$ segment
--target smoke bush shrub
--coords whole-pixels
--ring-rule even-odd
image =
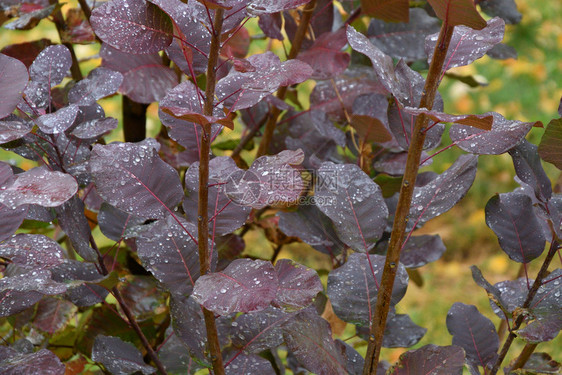
[[[410,6],[409,1],[253,0],[114,0],[91,3],[79,0],[79,8],[68,8],[64,16],[57,1],[1,1],[6,29],[28,30],[44,18],[53,22],[63,43],[44,39],[6,46],[0,55],[0,147],[35,163],[28,171],[0,161],[0,311],[3,342],[0,352],[0,369],[3,374],[143,373],[191,374],[206,368],[213,374],[274,374],[295,373],[342,374],[461,374],[466,367],[472,374],[496,374],[504,363],[509,374],[556,373],[560,365],[544,353],[533,353],[538,343],[554,339],[562,327],[559,268],[550,267],[562,239],[562,194],[554,192],[540,160],[562,167],[562,119],[551,120],[538,147],[525,140],[528,131],[542,123],[507,119],[498,113],[447,115],[437,89],[449,68],[467,65],[487,54],[500,59],[514,57],[513,48],[502,44],[506,23],[518,23],[521,17],[513,1],[478,1],[479,11],[471,0],[430,0]],[[440,258],[446,249],[439,235],[417,235],[416,229],[455,206],[473,185],[480,155],[511,155],[520,188],[491,197],[485,207],[486,221],[508,258],[523,265],[524,277],[491,284],[477,267],[472,267],[474,282],[486,290],[492,309],[505,323],[498,329],[472,305],[453,302],[445,323],[453,339],[450,346],[427,345],[404,353],[394,365],[379,360],[381,347],[411,347],[427,332],[395,307],[406,293],[410,272]],[[277,256],[284,245],[299,241],[330,257],[332,268],[323,284],[317,270]],[[357,336],[368,346],[364,357],[349,343],[334,338],[329,324],[321,315],[327,309],[356,327]],[[249,257],[244,237],[250,231],[263,231],[274,249],[272,258]],[[107,143],[105,138],[119,127],[115,112],[106,114],[98,100],[121,94],[124,142]],[[434,156],[454,146],[466,151],[444,173],[419,172]],[[100,44],[101,63],[84,77],[74,49],[79,44]],[[157,138],[146,138],[146,109],[156,101],[161,128]],[[524,340],[525,348],[509,365],[503,361],[514,340]],[[527,265],[545,253],[538,275],[528,275]],[[269,42],[265,52],[248,55],[248,50],[264,38]],[[269,48],[276,39],[284,44],[286,53],[277,55]],[[113,245],[100,248],[96,227]],[[452,144],[442,145],[442,135],[448,129]]]

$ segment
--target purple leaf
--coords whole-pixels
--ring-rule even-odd
[[[51,45],[51,40],[43,38],[42,39],[26,42],[14,44],[11,44],[1,49],[0,53],[15,58],[24,63],[27,68],[29,68],[39,53],[49,45]]]
[[[339,339],[335,341],[336,347],[338,347],[342,357],[345,359],[346,367],[347,374],[352,375],[361,375],[363,371],[364,363],[364,359],[353,347]],[[381,374],[386,372],[386,370],[382,370],[379,366],[385,361],[380,361],[377,369]]]
[[[440,23],[438,19],[429,16],[425,10],[421,8],[411,8],[409,11],[409,23],[386,22],[372,18],[367,33],[370,41],[383,52],[388,55],[398,59],[403,59],[407,62],[411,62],[422,59],[426,59],[427,55],[423,47],[425,38],[428,35],[439,31],[440,27]]]
[[[170,68],[162,64],[162,59],[157,53],[148,55],[133,55],[122,52],[104,43],[100,50],[100,57],[102,57],[102,65],[112,70],[117,71],[123,74],[123,81],[119,90],[122,94],[130,97],[133,101],[148,104],[159,100],[165,96],[166,91],[177,85],[177,77],[174,71]]]
[[[489,365],[493,365],[496,360],[499,347],[499,338],[492,322],[480,313],[476,307],[472,305],[467,305],[457,302],[452,306],[447,315],[446,323],[449,332],[453,337],[452,344],[461,347],[465,350],[467,362],[474,367],[481,366],[485,368]]]
[[[422,347],[416,350],[407,351],[401,355],[397,364],[392,367],[388,374],[393,375],[462,375],[465,359],[465,354],[462,348],[454,345],[450,346],[438,346],[430,344]]]
[[[91,230],[87,219],[84,214],[85,206],[81,199],[76,195],[60,206],[55,208],[58,220],[60,226],[67,235],[75,251],[85,260],[95,262],[98,258],[98,254],[89,246],[90,242]]]
[[[131,344],[123,341],[117,337],[100,335],[96,337],[92,351],[92,360],[103,364],[106,369],[112,373],[125,374],[131,374],[139,371],[146,375],[154,373],[155,369],[145,364],[141,352]]]
[[[277,293],[278,283],[277,275],[271,263],[259,260],[239,259],[233,261],[224,271],[212,273],[202,276],[196,281],[193,293],[195,300],[206,308],[220,315],[225,315],[236,312],[249,312],[263,310],[271,303]]]
[[[0,55],[0,118],[3,118],[9,115],[16,107],[22,98],[22,94],[28,82],[28,74],[25,65],[17,59],[1,54]]]
[[[309,78],[313,72],[312,68],[307,64],[298,60],[290,60],[283,62],[272,52],[268,51],[266,53],[254,55],[248,58],[247,61],[253,68],[251,71],[243,72],[238,71],[233,67],[227,76],[218,81],[216,89],[216,94],[219,102],[224,102],[225,106],[230,107],[230,111],[234,111],[250,107],[256,104],[268,95],[274,93],[280,86],[288,86],[302,82]]]
[[[485,208],[486,218],[486,224],[493,230],[497,237],[501,248],[513,260],[522,263],[527,263],[541,255],[544,250],[545,240],[538,218],[533,214],[533,204],[531,198],[524,194],[518,193],[507,193],[496,195],[489,200]]]
[[[413,70],[402,60],[397,63],[395,72],[396,76],[396,81],[393,86],[393,93],[397,100],[392,101],[388,111],[388,120],[390,129],[402,149],[408,150],[412,132],[416,121],[416,115],[409,113],[401,106],[417,107],[419,105],[425,85],[425,79],[417,72]],[[444,124],[437,124],[427,130],[424,145],[424,149],[430,149],[435,147],[440,144],[442,135],[445,127]],[[440,95],[437,93],[433,107],[439,111],[443,109],[443,101]]]
[[[328,277],[327,293],[335,313],[341,319],[348,322],[369,325],[375,306],[382,274],[385,258],[379,255],[369,255],[369,260],[365,254],[353,253],[349,257],[347,262],[341,267],[331,271]],[[404,266],[399,263],[397,276],[394,283],[391,302],[393,305],[399,302],[405,294],[409,278]],[[354,285],[353,292],[350,292],[350,285]]]
[[[465,25],[474,29],[479,30],[486,26],[486,22],[477,11],[473,0],[427,0],[432,7],[439,18],[451,26]]]
[[[360,96],[359,96],[354,100],[352,110],[353,114],[352,119],[352,125],[358,132],[361,137],[365,137],[369,141],[376,141],[382,144],[386,148],[393,148],[397,146],[396,141],[392,139],[388,142],[384,142],[384,138],[388,137],[392,138],[393,137],[389,130],[388,117],[388,99],[385,95],[377,94],[365,94]],[[366,116],[371,121],[376,121],[379,128],[377,133],[374,132],[375,127],[371,126],[365,129],[357,126],[358,124],[353,122],[353,119],[358,115]],[[377,140],[382,138],[383,142]]]
[[[432,120],[436,122],[448,122],[463,125],[470,126],[474,128],[485,130],[491,130],[495,118],[491,114],[473,115],[452,115],[441,112],[437,110],[428,110],[425,108],[404,107],[404,111],[410,114],[415,115],[425,114]]]
[[[92,11],[90,22],[97,36],[106,43],[124,52],[135,54],[148,54],[155,53],[167,47],[172,41],[173,33],[172,24],[168,16],[155,5],[143,0],[113,0],[103,4]]]
[[[0,244],[0,256],[7,259],[10,259],[12,263],[25,270],[36,270],[49,269],[65,261],[65,257],[62,249],[57,242],[43,235],[33,234],[22,234],[20,233],[7,240]]]
[[[310,96],[311,109],[316,110],[323,111],[338,119],[345,119],[344,110],[351,111],[355,99],[360,95],[373,93],[386,94],[386,90],[379,81],[372,68],[366,67],[353,67],[334,79],[335,86],[337,87],[337,93],[334,89],[334,84],[330,81],[321,81],[317,83]]]
[[[108,117],[110,118],[96,119],[84,122],[83,122],[74,129],[71,134],[75,137],[84,141],[93,143],[94,141],[118,127],[118,120],[114,118]]]
[[[340,253],[345,246],[338,237],[334,228],[333,222],[314,205],[310,204],[308,205],[300,205],[297,211],[279,212],[279,229],[287,235],[297,237],[317,250],[334,256]]]
[[[388,210],[382,196],[381,188],[364,172],[358,166],[350,164],[336,164],[329,162],[324,162],[318,171],[318,183],[315,189],[315,198],[318,208],[333,221],[336,232],[341,240],[356,251],[367,252],[381,237],[386,225]]]
[[[461,155],[449,169],[426,184],[422,186],[415,187],[409,214],[409,227],[412,228],[420,225],[437,216],[441,215],[449,210],[465,196],[472,184],[475,178],[477,166],[478,156],[472,155]]]
[[[484,131],[468,126],[461,125],[452,127],[449,133],[452,141],[456,143],[458,147],[465,151],[477,154],[502,154],[517,145],[525,136],[536,123],[513,120],[507,120],[501,115],[495,112],[489,112],[483,115],[492,115],[494,119],[491,131]]]
[[[200,97],[199,90],[191,81],[185,81],[168,91],[165,97],[160,103],[160,110],[164,113],[176,119],[198,124],[202,126],[209,124],[218,123],[233,130],[232,115],[226,115],[219,107],[214,107],[213,116],[208,116],[203,114],[203,99]]]
[[[36,122],[40,130],[45,133],[50,134],[56,134],[61,133],[68,129],[74,122],[78,113],[79,108],[75,105],[71,105],[62,108],[54,113],[45,114],[37,118]]]
[[[502,298],[501,294],[502,292],[496,286],[492,285],[486,280],[482,274],[481,270],[477,266],[473,265],[469,268],[471,268],[472,276],[475,283],[484,289],[487,293],[488,297],[490,301],[496,304],[503,312],[508,313],[506,308],[507,304],[505,302]]]
[[[444,243],[439,235],[422,235],[418,236],[411,236],[401,250],[400,261],[406,268],[417,268],[429,263],[437,260],[442,256],[446,249]]]
[[[118,209],[104,202],[102,204],[97,217],[99,226],[102,233],[111,240],[118,241],[123,238],[127,238],[127,231],[136,226],[141,225],[144,221],[144,219],[135,216]]]
[[[288,321],[283,326],[283,334],[287,347],[294,355],[302,366],[313,373],[324,374],[346,374],[346,369],[345,362],[341,355],[341,353],[332,338],[332,333],[328,322],[316,314],[314,310],[307,309],[301,312]]]
[[[90,164],[90,169],[96,185],[97,192],[110,204],[126,212],[145,218],[163,218],[179,204],[183,196],[183,191],[177,172],[170,166],[160,159],[155,149],[155,141],[146,140],[140,143],[114,143],[107,145],[95,145],[93,149]]]
[[[213,158],[209,164],[209,197],[208,214],[210,231],[216,235],[222,235],[233,232],[244,224],[250,213],[251,208],[246,206],[242,206],[232,202],[226,195],[227,184],[229,183],[229,176],[236,171],[242,171],[236,164],[232,158],[226,156]],[[185,174],[185,189],[188,196],[184,199],[183,206],[187,218],[192,224],[197,224],[197,215],[199,184],[199,163],[193,163]]]
[[[189,374],[188,369],[192,371],[196,371],[200,368],[191,357],[182,342],[173,331],[171,325],[166,331],[166,336],[168,339],[159,347],[158,356],[168,373],[174,374],[178,373],[185,374]]]
[[[277,373],[273,369],[271,362],[257,355],[251,354],[250,355],[242,353],[235,358],[225,369],[225,375],[236,375],[255,374],[272,375]]]
[[[501,60],[512,59],[517,59],[518,55],[517,50],[511,46],[503,43],[498,43],[485,53],[492,58]]]
[[[255,16],[266,14],[276,13],[285,10],[293,9],[305,4],[311,1],[309,0],[253,0],[248,4],[247,9],[248,13]]]
[[[197,245],[192,236],[196,233],[196,228],[191,224],[180,219],[181,227],[170,215],[166,220],[160,220],[154,224],[136,240],[138,255],[145,267],[174,294],[188,295],[192,292],[195,281],[199,278],[200,272]],[[188,233],[192,233],[191,237]]]
[[[121,73],[102,67],[97,67],[89,73],[88,77],[78,82],[68,93],[68,99],[70,103],[77,104],[81,106],[86,106],[94,104],[97,100],[116,93],[120,86],[123,80],[123,76]],[[101,8],[96,8],[97,10]]]
[[[54,172],[50,171],[45,167],[37,167],[27,171],[16,175],[14,181],[10,184],[0,187],[0,203],[4,204],[10,207],[16,207],[25,204],[36,204],[46,207],[55,207],[62,204],[74,196],[78,189],[78,185],[75,179],[70,175],[60,172]]]
[[[549,354],[542,352],[539,353],[532,353],[528,360],[522,368],[525,372],[526,371],[531,374],[560,374],[560,363],[554,360]],[[513,374],[508,366],[508,368],[504,368],[504,372],[507,374]]]
[[[34,353],[26,354],[19,354],[12,356],[5,361],[0,362],[0,372],[4,375],[40,374],[43,375],[65,375],[65,366],[54,353],[46,349],[42,349]]]
[[[281,329],[282,324],[293,316],[277,308],[270,307],[261,311],[245,314],[236,319],[233,323],[232,341],[234,346],[241,349],[238,353],[244,352],[251,353],[258,353],[264,350],[276,347],[283,343],[283,333]]]
[[[304,152],[300,149],[295,151],[289,150],[285,150],[276,155],[258,157],[248,170],[244,170],[236,171],[229,176],[229,181],[226,187],[226,194],[235,203],[250,206],[258,209],[270,205],[291,203],[297,201],[304,189],[304,183],[300,171],[299,166],[304,160]]]
[[[464,26],[459,26],[455,27],[445,61],[444,71],[459,66],[465,66],[480,58],[495,45],[499,43],[503,40],[505,28],[505,23],[501,18],[495,17],[487,22],[487,26],[479,30]],[[434,34],[426,37],[425,44],[425,50],[428,57],[429,64],[432,59],[436,42],[438,38],[438,34]]]
[[[33,127],[31,123],[25,121],[14,115],[9,115],[9,116],[0,121],[0,144],[5,143],[21,138],[30,133]],[[4,95],[0,92],[0,106],[2,100],[1,95]],[[17,101],[19,102],[19,98]]]
[[[156,314],[166,311],[166,307],[167,293],[164,292],[157,281],[152,276],[141,276],[133,275],[128,277],[125,285],[118,287],[126,304],[130,307],[131,311],[136,318],[141,321],[152,318]]]
[[[74,260],[67,260],[66,262],[56,266],[51,269],[52,279],[57,282],[70,284],[66,293],[68,299],[77,306],[81,307],[86,306],[91,306],[104,301],[108,293],[106,289],[93,283],[103,280],[103,276],[97,271],[96,266],[92,263],[87,263]],[[91,283],[85,282],[90,281]]]
[[[3,301],[0,305],[0,317],[9,316],[24,310],[33,305],[41,299],[43,295],[56,295],[66,292],[67,286],[56,282],[50,279],[51,273],[47,270],[33,270],[33,271],[15,276],[5,277],[0,280],[0,301]]]
[[[543,202],[548,201],[552,195],[552,188],[551,183],[542,166],[539,155],[537,151],[538,147],[525,140],[524,140],[508,152],[512,158],[516,173],[520,180],[529,185],[533,188],[536,198]]]
[[[389,152],[384,154],[378,158],[373,165],[376,170],[380,171],[389,175],[396,176],[403,175],[405,171],[408,154],[407,152],[399,152],[397,153]],[[422,151],[421,158],[423,160],[427,160],[419,166],[423,167],[431,165],[433,161],[426,152]]]
[[[310,78],[317,80],[323,80],[332,78],[339,75],[345,71],[348,66],[351,59],[349,53],[340,51],[347,43],[345,29],[342,28],[337,31],[325,33],[318,37],[310,48],[305,51],[300,53],[297,58],[312,67],[313,72]]]
[[[50,297],[44,297],[38,304],[36,313],[33,321],[33,325],[43,331],[51,335],[65,327],[72,316],[76,313],[77,309],[75,305],[68,301],[61,299]]]
[[[371,60],[373,68],[380,82],[388,92],[394,93],[394,84],[397,82],[394,71],[394,65],[391,57],[385,54],[378,48],[372,44],[366,36],[355,30],[352,26],[347,26],[347,35],[348,41],[352,49],[365,55]]]
[[[412,321],[409,315],[405,314],[392,314],[387,320],[382,346],[386,348],[407,347],[411,347],[420,341],[427,331],[427,329],[419,326]]]
[[[543,160],[553,164],[559,169],[562,170],[562,153],[560,149],[560,145],[562,142],[562,119],[552,119],[548,125],[541,139],[538,150],[540,156]]]
[[[200,360],[205,360],[206,341],[200,338],[207,337],[206,328],[201,307],[192,297],[187,298],[179,296],[172,295],[170,302],[170,314],[175,335],[177,336],[188,349],[191,355]]]
[[[49,88],[56,86],[65,78],[72,64],[72,60],[70,52],[66,46],[62,45],[53,45],[45,48],[37,57],[29,68],[30,75],[30,79],[36,83],[43,85]]]
[[[543,342],[550,341],[556,338],[562,328],[562,318],[560,314],[560,309],[562,309],[562,305],[559,304],[556,312],[550,311],[551,310],[534,309],[532,313],[532,321],[525,327],[517,331],[517,335],[529,343],[536,344]]]
[[[508,24],[518,24],[521,20],[522,16],[517,9],[517,6],[514,0],[481,0],[478,4],[483,12],[492,17],[496,16],[501,18]]]
[[[301,265],[289,259],[282,259],[276,262],[275,267],[279,282],[278,290],[273,305],[280,307],[287,311],[299,310],[311,304],[313,300],[319,292],[323,291],[323,287],[316,271]]]
[[[13,30],[29,30],[37,26],[39,21],[50,16],[55,10],[57,4],[47,5],[37,4],[38,8],[36,8],[28,12],[19,12],[19,18],[16,20],[9,23],[4,26],[6,29]]]
[[[25,218],[28,212],[28,206],[26,205],[19,206],[15,208],[11,208],[1,203],[0,204],[0,241],[4,241],[14,234],[20,226]]]

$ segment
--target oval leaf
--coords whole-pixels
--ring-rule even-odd
[[[388,373],[390,375],[462,375],[465,359],[464,350],[458,346],[438,346],[431,344],[423,346],[419,349],[406,352],[401,355],[398,362]]]
[[[28,74],[26,66],[23,63],[16,59],[0,53],[0,119],[10,115],[22,98],[22,94],[28,82]]]
[[[95,340],[92,351],[92,360],[103,364],[106,369],[115,374],[131,374],[139,371],[146,375],[154,373],[155,369],[145,364],[141,352],[131,344],[123,341],[117,337],[98,335]]]
[[[544,160],[555,165],[558,169],[562,170],[562,153],[559,145],[562,144],[562,119],[552,119],[548,125],[541,139],[538,150],[540,157]]]
[[[301,309],[311,304],[313,300],[320,291],[323,291],[323,287],[316,271],[301,265],[289,259],[281,259],[275,263],[275,270],[277,273],[279,284],[277,295],[273,303],[274,306],[279,306],[288,311]]]

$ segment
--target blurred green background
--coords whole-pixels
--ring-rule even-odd
[[[470,264],[477,264],[491,283],[518,277],[519,265],[511,261],[501,252],[495,237],[484,222],[484,208],[488,199],[496,193],[508,192],[516,187],[511,159],[508,155],[480,157],[479,168],[475,183],[466,197],[451,211],[428,223],[419,233],[439,233],[448,247],[444,258],[420,269],[425,285],[419,287],[411,283],[405,298],[397,307],[398,313],[408,313],[417,324],[428,328],[428,332],[416,347],[431,343],[450,346],[451,338],[445,326],[445,318],[448,310],[455,301],[477,305],[480,311],[499,325],[499,319],[491,311],[485,292],[472,281],[469,268]],[[507,25],[504,42],[514,47],[519,55],[517,60],[494,60],[486,56],[468,67],[454,68],[454,72],[461,75],[474,75],[479,82],[486,82],[486,86],[471,88],[462,83],[445,78],[440,90],[445,99],[445,112],[459,114],[497,111],[507,118],[528,121],[542,121],[545,126],[553,118],[558,117],[556,111],[562,95],[562,0],[515,0],[523,17],[519,25]],[[58,42],[58,36],[52,24],[42,21],[40,27],[30,31],[0,30],[0,48],[12,44],[46,37]],[[285,247],[279,257],[288,257],[315,268],[329,268],[330,261],[301,243]],[[267,256],[271,246],[260,232],[252,232],[247,235],[248,252]],[[454,148],[435,157],[430,170],[443,172],[462,152]],[[82,64],[84,74],[99,63],[96,46],[77,46],[77,53],[80,59],[95,58]],[[560,336],[551,342],[540,344],[536,351],[548,351],[555,359],[562,360],[562,340]],[[120,100],[113,98],[101,101],[108,115],[120,119]],[[333,317],[326,316],[343,339],[353,336],[355,331]],[[152,135],[158,132],[157,107],[154,103],[149,108],[150,119],[149,130]],[[382,357],[393,363],[405,349],[383,349]],[[0,151],[0,160],[13,159],[27,169],[33,165],[9,153]],[[527,139],[537,145],[545,129],[533,128]],[[561,172],[551,165],[544,164],[554,184],[559,178]],[[355,337],[347,341],[364,354],[366,345]],[[530,275],[535,275],[541,263],[542,257],[530,264]],[[519,341],[510,352],[509,359],[519,352],[523,345]],[[551,269],[561,267],[559,258],[554,261]],[[122,139],[122,134],[116,132],[110,139]],[[444,137],[444,145],[451,141]]]

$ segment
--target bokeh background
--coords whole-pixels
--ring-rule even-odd
[[[488,280],[493,283],[516,278],[520,271],[519,266],[502,253],[494,235],[485,224],[484,207],[489,198],[496,193],[509,192],[518,185],[513,181],[514,172],[509,155],[479,157],[479,168],[474,186],[460,204],[444,215],[429,222],[419,233],[436,233],[441,235],[447,247],[447,251],[443,259],[419,269],[424,284],[420,287],[411,283],[405,298],[397,307],[398,313],[408,313],[417,324],[428,328],[427,334],[416,347],[428,344],[451,345],[451,338],[446,329],[445,320],[448,309],[456,301],[477,305],[481,312],[499,325],[499,319],[491,312],[486,293],[472,281],[469,266],[475,264],[479,266]],[[542,0],[515,0],[523,17],[519,25],[507,25],[505,42],[516,49],[519,56],[517,60],[494,60],[486,56],[467,67],[454,68],[453,72],[462,75],[473,75],[483,86],[472,88],[460,82],[445,78],[440,89],[445,101],[445,112],[458,114],[497,111],[507,118],[528,121],[541,121],[546,125],[553,118],[559,117],[556,112],[562,96],[562,1]],[[12,31],[0,28],[0,49],[9,44],[45,38],[58,42],[58,35],[51,23],[43,21],[38,27],[30,31]],[[317,269],[329,269],[330,261],[301,243],[285,246],[279,257],[288,257]],[[326,315],[336,332],[363,353],[367,346],[354,336],[354,330],[332,315]],[[251,232],[245,237],[250,254],[268,256],[273,251],[262,233]],[[84,73],[98,65],[97,48],[90,46],[77,46],[77,55],[83,60],[82,69]],[[435,157],[431,170],[441,173],[463,152],[453,148]],[[562,360],[562,340],[560,336],[551,342],[540,344],[536,351],[548,351],[556,360]],[[120,99],[111,97],[101,102],[109,115],[120,119]],[[149,133],[154,136],[159,130],[157,105],[149,106]],[[32,167],[30,163],[9,153],[0,151],[0,159],[18,163],[25,169]],[[405,349],[383,349],[382,357],[393,363]],[[560,181],[560,171],[545,162],[545,167],[554,184]],[[527,139],[537,145],[545,129],[533,128]],[[542,261],[542,256],[530,265],[530,275],[535,275]],[[518,342],[507,357],[512,358],[524,346]],[[118,130],[111,136],[112,140],[122,140],[122,134]],[[561,267],[560,258],[556,258],[551,268]],[[444,145],[451,141],[444,136]],[[236,137],[237,133],[231,133],[228,137]]]

